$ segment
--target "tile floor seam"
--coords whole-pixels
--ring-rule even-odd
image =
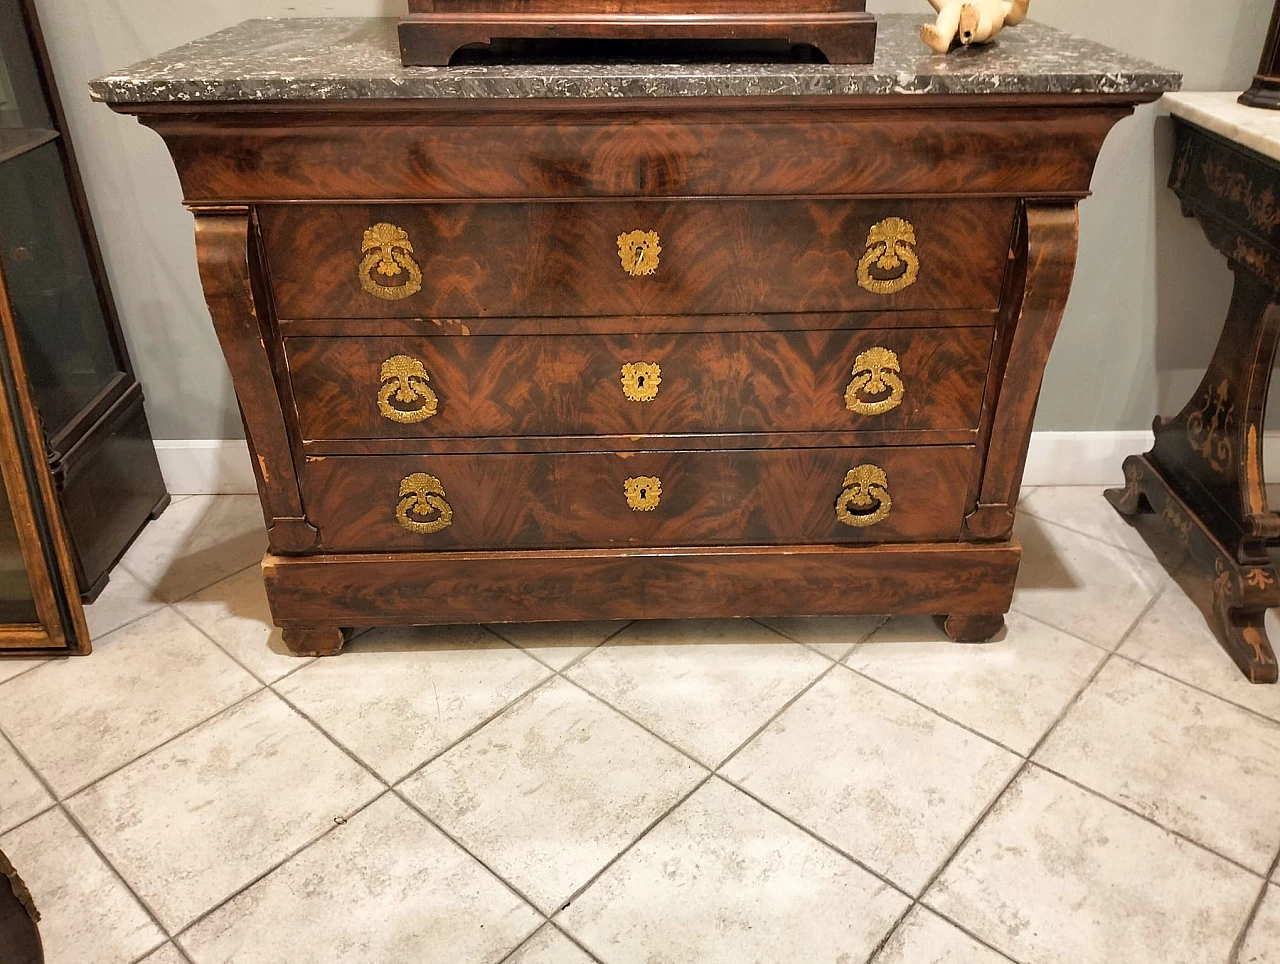
[[[1117,549],[1146,562],[1155,562],[1159,565],[1159,560],[1150,556],[1146,556],[1126,546],[1111,542],[1093,534],[1055,520],[1039,515],[1033,511],[1019,506],[1016,514],[1029,516],[1044,524],[1068,531],[1114,549]],[[1123,517],[1117,513],[1117,517],[1123,521]]]
[[[134,616],[125,622],[97,636],[91,636],[91,646],[95,647],[112,636],[134,625],[144,619],[157,615],[165,610],[174,608],[171,604],[160,601],[159,607]],[[70,656],[66,659],[75,659],[81,657]],[[49,662],[53,661],[52,657]]]
[[[1176,829],[1168,827],[1124,802],[1113,798],[1103,792],[1032,758],[1029,763],[1037,769],[1060,779],[1083,791],[1125,811],[1154,827],[1214,856],[1255,877],[1259,876],[1260,872],[1252,869],[1242,863],[1237,859],[1226,855]]]
[[[199,914],[170,936],[173,941],[186,956],[186,949],[178,945],[180,938],[205,920],[321,840],[347,824],[365,810],[393,791],[390,787],[385,787],[372,798],[341,818],[335,818],[332,823],[317,834],[255,876],[249,881]]]
[[[823,846],[835,852],[907,899],[912,902],[918,900],[918,896],[913,894],[895,882],[884,873],[873,868],[859,858],[805,825],[747,787],[720,773],[712,775],[797,829]]]
[[[99,776],[58,798],[59,802],[69,801],[76,796],[89,790],[128,767],[193,731],[268,689],[266,685],[260,684],[253,691],[179,731]]]
[[[873,628],[850,644],[850,648],[841,658],[834,658],[817,647],[790,635],[762,621],[763,618],[787,618],[785,617],[774,617],[750,618],[749,621],[754,623],[761,627],[774,633],[787,641],[799,644],[833,662],[840,663],[847,659],[857,647],[868,641],[870,637],[884,627],[893,617],[885,615]]]
[[[601,959],[594,954],[593,955],[584,944],[562,927],[553,919],[548,919],[548,925],[580,949],[588,958],[591,964],[601,964]]]
[[[528,649],[522,647],[514,641],[502,635],[500,631],[487,624],[479,624],[489,631],[539,662],[559,675],[577,664],[636,623],[639,620],[625,620],[623,625],[613,632],[608,634],[598,642],[592,645],[588,645],[585,652],[579,654],[563,666],[558,668],[535,655]]]
[[[1117,651],[1114,655],[1118,658],[1130,664],[1152,672],[1174,682],[1188,687],[1201,694],[1243,711],[1260,720],[1272,724],[1280,724],[1279,720],[1262,712],[1199,686],[1194,683],[1174,675],[1167,671],[1136,658]],[[1232,663],[1233,672],[1239,672]],[[1275,685],[1273,684],[1252,684],[1256,685]]]
[[[166,938],[162,942],[151,948],[139,956],[131,959],[127,964],[141,964],[154,954],[166,947],[171,945],[179,955],[183,964],[190,964],[190,959],[178,946],[176,942],[173,938]]]
[[[500,958],[493,962],[493,964],[506,964],[510,959],[524,948],[530,945],[533,940],[547,928],[552,926],[549,920],[542,920],[530,935],[527,936],[508,951]]]
[[[195,622],[174,603],[167,606],[181,619],[207,639],[234,662],[263,686],[270,687],[313,662],[314,658],[297,657],[301,665],[297,666],[276,680],[268,681],[261,677],[210,633]]]
[[[389,792],[422,818],[461,851],[473,860],[536,913],[545,922],[550,920],[551,916],[546,913],[527,895],[464,844],[454,835],[397,787],[391,787]]]
[[[1025,754],[976,729],[971,725],[964,723],[904,692],[861,671],[841,662],[841,667],[868,682],[908,701],[920,708],[958,727],[988,743],[1007,751],[1022,760],[1028,759]]]
[[[714,773],[708,770],[687,792],[683,794],[668,808],[652,820],[634,839],[611,858],[593,875],[562,901],[552,914],[548,915],[548,920],[552,920],[564,911],[591,887],[618,862],[631,851],[655,829],[715,777]]]
[[[1113,646],[1108,647],[1096,643],[1092,644],[1113,655],[1126,641],[1141,622],[1170,588],[1177,585],[1171,573],[1164,571],[1164,580],[1156,589],[1151,597],[1117,640]],[[1026,618],[1031,618],[1057,631],[1080,638],[1069,629],[1057,625],[1042,617],[1036,617],[1020,609],[1015,605],[1011,605],[1011,610]],[[1155,563],[1159,568],[1164,569],[1159,564]]]
[[[1280,866],[1280,848],[1273,858],[1269,869],[1248,915],[1230,949],[1227,960],[1227,964],[1238,964],[1240,954],[1251,929],[1256,920],[1258,913],[1271,885],[1270,881]]]
[[[372,766],[362,760],[351,750],[308,715],[286,696],[278,692],[272,686],[266,686],[268,690],[332,744],[337,749],[345,755],[371,776],[386,789],[391,789],[391,783],[375,771]]]
[[[534,660],[550,671],[548,675],[535,683],[474,725],[460,736],[416,766],[402,777],[394,781],[385,781],[393,788],[398,788],[418,775],[429,766],[512,708],[555,679],[558,674],[539,661]]]
[[[262,563],[262,557],[254,562],[239,569],[217,577],[214,581],[203,587],[165,604],[172,606],[184,602],[222,582],[238,576],[251,569],[261,569]],[[130,570],[130,574],[141,582],[141,578]]]
[[[63,660],[76,659],[85,657],[51,655],[47,657],[42,657],[37,655],[31,658],[39,660],[36,664],[25,669],[12,676],[0,683],[0,692],[7,685],[15,680],[25,677],[53,663]]]
[[[1105,646],[1089,640],[1069,630],[1061,629],[1050,624],[1043,619],[1011,608],[1011,612],[1015,612],[1020,618],[1028,620],[1059,634],[1066,635],[1079,642],[1084,643],[1103,653],[1109,654],[1114,652]],[[1162,596],[1167,587],[1163,587],[1157,591],[1157,596]],[[1130,627],[1129,633],[1135,627]]]
[[[923,901],[931,889],[954,861],[964,847],[1006,795],[1010,789],[1031,766],[1031,760],[1065,718],[1113,657],[1114,652],[1108,652],[1082,683],[1074,695],[1067,702],[1057,716],[1033,746],[1016,772],[978,817],[959,841],[945,857],[921,890],[919,898]],[[952,924],[957,924],[951,918],[940,914]],[[1156,600],[1152,600],[1144,612],[1148,611]],[[935,913],[941,913],[931,906]]]
[[[917,898],[911,898],[906,908],[898,917],[892,925],[880,939],[864,959],[863,964],[873,964],[918,904]]]
[[[616,706],[584,684],[570,677],[559,674],[555,674],[561,679],[625,718],[648,734],[693,763],[700,768],[709,772],[714,772],[716,768],[695,757],[691,752],[678,746],[666,737],[656,732],[643,722],[633,716],[626,710]]]
[[[172,940],[173,936],[168,927],[164,924],[156,910],[139,894],[93,838],[88,831],[64,803],[59,802],[58,807],[66,818],[98,857],[150,918],[167,940]],[[164,944],[163,940],[153,951]]]

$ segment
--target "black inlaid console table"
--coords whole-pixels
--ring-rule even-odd
[[[1187,215],[1197,218],[1211,244],[1228,259],[1235,276],[1234,295],[1219,343],[1200,386],[1177,417],[1156,419],[1154,448],[1124,461],[1126,487],[1106,493],[1121,514],[1157,513],[1163,529],[1184,547],[1192,561],[1212,579],[1212,627],[1223,646],[1251,682],[1276,683],[1278,662],[1264,627],[1265,611],[1280,606],[1280,577],[1268,550],[1280,545],[1280,514],[1268,509],[1262,460],[1263,421],[1280,330],[1280,114],[1236,104],[1236,94],[1190,93],[1167,96],[1166,102],[1174,116],[1177,140],[1170,182]]]

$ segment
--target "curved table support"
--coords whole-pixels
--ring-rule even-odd
[[[285,554],[307,552],[318,546],[318,531],[306,521],[290,444],[263,331],[250,271],[251,226],[248,208],[195,209],[198,264],[205,296],[220,344],[229,364],[248,439],[273,552]]]

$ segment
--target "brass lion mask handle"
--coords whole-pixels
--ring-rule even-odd
[[[629,507],[634,511],[648,512],[656,509],[661,502],[662,488],[660,479],[656,477],[634,477],[624,480],[624,494]]]
[[[618,253],[624,270],[633,277],[652,275],[657,270],[662,249],[658,232],[634,230],[628,233],[620,234],[617,239]]]
[[[624,364],[621,369],[621,382],[624,395],[627,399],[638,402],[649,402],[657,397],[661,379],[661,366],[655,363],[639,362]]]
[[[884,414],[896,408],[903,402],[905,387],[899,375],[901,369],[898,357],[892,350],[877,346],[861,353],[856,358],[852,374],[853,378],[845,392],[846,409],[857,414],[872,416]]]
[[[914,226],[903,218],[892,217],[875,224],[870,230],[864,255],[859,263],[857,274],[859,285],[866,290],[879,295],[892,295],[913,285],[918,277],[921,265],[915,249],[917,244]],[[872,275],[873,266],[882,276]]]
[[[419,423],[438,414],[439,398],[428,384],[429,377],[422,362],[407,355],[396,355],[384,362],[380,374],[381,386],[377,401],[380,414],[391,421],[404,424]]]
[[[390,223],[379,223],[364,231],[362,246],[363,258],[359,267],[359,280],[364,291],[381,300],[394,301],[408,298],[421,290],[423,277],[421,270],[412,256],[414,249],[406,231]],[[397,280],[404,277],[402,283],[391,285],[381,284],[374,275]]]
[[[877,524],[889,516],[892,508],[892,500],[889,493],[886,472],[875,464],[863,464],[849,471],[844,480],[843,489],[835,505],[837,520],[850,527],[863,528]]]
[[[434,476],[424,473],[417,473],[402,479],[399,490],[400,499],[396,508],[396,516],[399,523],[406,530],[420,534],[429,534],[445,529],[453,523],[453,509],[447,501],[442,483]]]

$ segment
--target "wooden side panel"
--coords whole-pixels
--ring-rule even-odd
[[[286,347],[303,437],[308,440],[550,435],[853,431],[928,431],[976,428],[992,341],[992,328],[807,331],[809,332],[537,337],[375,338],[288,338]],[[395,378],[397,357],[420,363],[428,380]],[[849,409],[846,394],[855,381],[861,385],[852,395],[857,412]],[[629,390],[623,380],[624,365],[633,367]]]
[[[308,518],[320,529],[323,551],[406,551],[423,550],[901,542],[955,539],[959,534],[975,452],[970,446],[866,449],[794,449],[743,451],[328,457],[309,457],[303,479]],[[869,464],[884,470],[885,485],[868,490],[864,513],[891,504],[884,520],[862,528],[841,524],[836,511],[850,469]],[[414,511],[415,497],[404,493],[403,481],[421,472],[437,480],[448,508],[449,526],[426,534],[407,530],[400,519],[429,523],[442,518],[441,502],[428,500],[421,513]],[[646,511],[632,508],[627,497],[627,480],[635,479],[658,503]]]
[[[789,546],[639,551],[628,550],[480,553],[423,553],[285,558],[270,556],[263,562],[268,594],[275,622],[285,627],[314,625],[345,626],[650,618],[723,618],[747,616],[971,613],[1003,613],[1009,610],[1021,551],[1016,543],[997,546],[973,545],[890,547]]]
[[[996,397],[986,462],[983,471],[978,506],[967,521],[966,532],[971,538],[1002,540],[1010,537],[1044,371],[1064,314],[1077,259],[1079,216],[1075,205],[1028,204],[1026,212],[1026,284]]]
[[[249,211],[199,212],[196,219],[197,256],[204,293],[219,341],[230,368],[237,397],[256,462],[255,470],[272,548],[277,552],[306,551],[315,545],[316,533],[303,516],[292,451],[249,272]]]
[[[713,314],[911,309],[990,309],[998,305],[1015,206],[1011,200],[956,202],[893,199],[874,201],[645,201],[580,203],[264,206],[259,213],[277,308],[282,317],[440,317]],[[381,261],[361,250],[366,229],[386,223],[404,231],[412,251],[401,245]],[[658,243],[651,272],[633,276],[630,248],[623,262],[621,235],[653,232]],[[892,218],[906,221],[911,233],[899,223],[892,242],[871,238],[873,227]]]

